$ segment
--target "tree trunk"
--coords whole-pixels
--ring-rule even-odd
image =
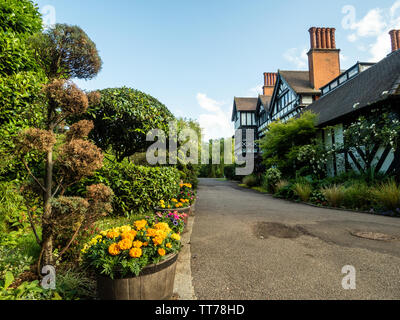
[[[52,250],[53,252],[53,239],[51,221],[51,216],[52,210],[50,200],[51,202],[52,191],[53,169],[53,151],[51,150],[47,153],[46,168],[46,174],[45,187],[46,191],[44,195],[44,209],[42,227],[42,237],[43,241],[42,245],[43,255],[43,265],[52,265],[53,261]]]

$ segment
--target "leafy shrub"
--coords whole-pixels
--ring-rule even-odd
[[[263,183],[263,187],[269,191],[274,193],[277,183],[281,180],[282,176],[281,172],[279,169],[275,168],[271,168],[267,170],[264,176]]]
[[[236,167],[233,163],[232,165],[225,165],[224,168],[224,176],[229,180],[240,181],[241,179],[241,177],[237,176],[236,173]]]
[[[400,207],[400,188],[393,179],[389,181],[381,184],[374,188],[372,188],[371,192],[374,198],[375,203],[379,206],[382,206],[387,209],[394,211]]]
[[[299,183],[295,183],[293,187],[293,190],[296,195],[300,197],[300,199],[304,202],[308,202],[310,198],[312,191],[312,187],[309,183],[305,183],[297,182]]]
[[[290,119],[286,122],[279,121],[275,121],[269,125],[265,135],[260,142],[260,147],[263,152],[263,162],[267,168],[276,167],[288,177],[295,176],[296,166],[299,162],[297,158],[299,153],[299,149],[304,145],[310,144],[315,136],[316,129],[315,124],[317,115],[311,112],[304,112],[300,117]]]
[[[281,181],[277,182],[275,190],[277,192],[281,191],[281,190],[289,185],[289,182],[286,180],[279,180]]]
[[[345,190],[343,186],[339,185],[334,185],[330,187],[326,187],[321,189],[321,193],[323,194],[327,201],[330,206],[335,207],[340,207],[343,203],[345,196]]]
[[[56,282],[56,290],[59,295],[65,300],[90,299],[94,299],[96,291],[96,281],[85,272],[87,270],[72,269],[67,270],[64,272],[58,272]]]
[[[79,193],[83,193],[86,185],[97,183],[103,183],[111,188],[114,193],[113,204],[113,212],[117,215],[123,215],[128,217],[137,214],[145,214],[154,210],[160,200],[168,199],[179,192],[179,185],[180,177],[179,172],[176,168],[168,167],[147,167],[135,165],[127,160],[120,162],[116,162],[109,160],[105,160],[103,168],[97,172],[93,178],[87,178],[75,192]]]
[[[245,185],[251,188],[252,187],[254,187],[258,185],[257,177],[253,175],[249,175],[245,177],[244,177],[242,181]]]
[[[18,192],[17,185],[12,182],[1,182],[0,185],[0,232],[7,232],[10,228],[18,226],[22,224],[22,220],[25,219],[24,213],[27,209],[25,205],[23,196]]]

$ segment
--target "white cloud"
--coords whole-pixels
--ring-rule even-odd
[[[358,48],[370,53],[370,61],[376,62],[384,58],[390,52],[391,48],[390,37],[388,33],[391,30],[400,28],[400,0],[396,0],[390,8],[377,8],[371,9],[362,19],[351,24],[350,29],[352,30],[352,34],[348,35],[347,39],[351,42],[364,39],[370,41],[367,46],[363,45],[359,45]]]
[[[233,125],[231,121],[231,107],[227,103],[219,101],[209,98],[206,94],[202,93],[198,93],[196,97],[197,101],[201,108],[209,112],[207,113],[200,114],[199,118],[199,122],[200,126],[203,130],[204,140],[207,141],[210,139],[216,139],[224,137],[230,137],[234,134]]]
[[[255,86],[253,87],[248,90],[248,95],[253,96],[257,96],[262,94],[263,92],[262,88],[264,84],[259,84],[261,85]]]
[[[292,48],[288,50],[283,55],[286,60],[292,63],[295,67],[295,68],[299,70],[308,68],[308,62],[307,49],[303,47],[303,51],[297,48]]]

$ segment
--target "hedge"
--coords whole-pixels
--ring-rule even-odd
[[[145,214],[153,210],[160,200],[165,200],[169,199],[177,194],[179,190],[180,174],[176,168],[168,167],[148,167],[135,165],[128,160],[121,162],[114,162],[106,160],[103,168],[96,173],[94,177],[86,180],[79,188],[78,193],[83,193],[84,186],[95,183],[103,183],[111,187],[115,194],[113,202],[113,215],[120,215],[129,216],[137,214]]]

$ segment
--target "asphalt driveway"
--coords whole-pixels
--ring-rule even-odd
[[[198,299],[255,299],[259,300],[292,299],[400,299],[400,219],[336,210],[322,209],[278,199],[250,190],[238,187],[236,183],[211,179],[201,179],[199,189],[199,199],[196,205],[196,218],[191,237],[191,268],[195,293]],[[342,280],[346,275],[342,273],[342,268],[347,265],[354,266],[356,273],[356,290],[345,290],[342,286]],[[363,236],[382,239],[374,240],[363,238]]]

